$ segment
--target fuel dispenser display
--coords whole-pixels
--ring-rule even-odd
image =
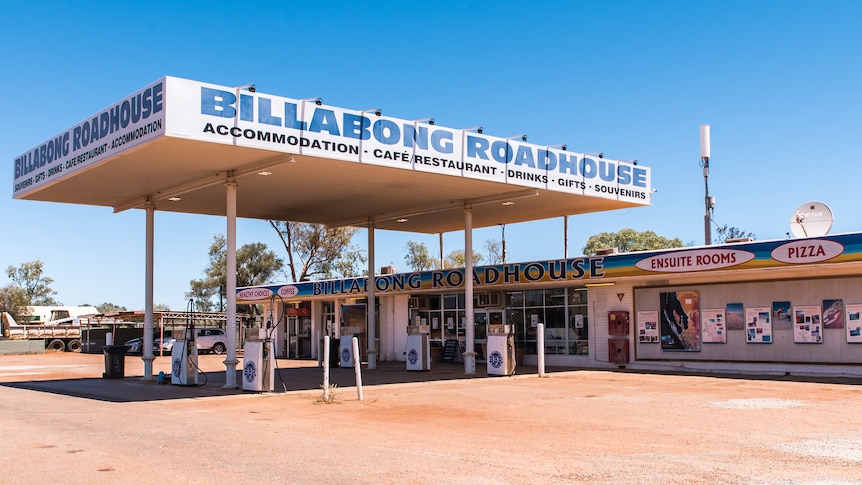
[[[426,371],[430,370],[430,351],[429,328],[427,325],[408,325],[407,330],[406,370],[411,371]]]
[[[273,341],[268,337],[266,328],[253,328],[245,330],[245,339],[242,374],[242,389],[246,391],[267,392],[274,390],[275,376],[275,367]]]
[[[488,325],[487,346],[487,371],[488,375],[510,376],[514,374],[516,361],[515,358],[515,343],[511,325]]]

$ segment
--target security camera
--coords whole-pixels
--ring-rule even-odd
[[[524,135],[521,137],[522,141],[526,142],[527,140],[527,135]]]

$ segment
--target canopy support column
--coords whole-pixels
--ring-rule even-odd
[[[463,210],[464,215],[465,233],[465,262],[464,277],[465,299],[465,319],[466,347],[464,355],[465,374],[472,375],[476,373],[475,350],[475,335],[474,318],[473,295],[473,272],[472,217],[474,210],[471,205],[466,205]]]
[[[375,230],[373,219],[369,219],[368,234],[368,267],[367,290],[367,357],[368,363],[367,368],[371,370],[376,368],[376,356],[377,352],[376,347],[376,312],[375,283],[375,240],[374,242]]]
[[[154,282],[154,217],[155,205],[149,197],[144,207],[146,215],[145,232],[145,297],[144,308],[145,312],[143,338],[142,359],[144,363],[144,374],[142,380],[147,381],[153,380],[153,363],[154,359],[153,350],[153,339],[152,339],[154,323],[153,322]]]
[[[237,355],[236,294],[236,216],[237,184],[231,177],[225,185],[227,202],[226,213],[227,218],[226,241],[226,291],[227,305],[226,312],[227,323],[226,327],[227,339],[227,357],[225,361],[226,373],[225,389],[234,389],[238,388],[236,377]]]

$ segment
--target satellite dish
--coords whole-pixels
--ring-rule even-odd
[[[817,237],[826,235],[832,227],[833,219],[833,215],[831,210],[824,202],[812,201],[803,204],[796,209],[791,217],[790,224],[791,230],[795,237]]]

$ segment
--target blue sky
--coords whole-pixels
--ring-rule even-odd
[[[793,209],[810,199],[828,203],[836,217],[831,233],[861,231],[862,221],[857,202],[862,171],[858,149],[862,125],[860,1],[652,1],[252,2],[71,2],[9,1],[0,16],[0,88],[7,95],[0,111],[0,158],[6,167],[0,199],[0,269],[40,258],[61,303],[75,304],[112,302],[135,310],[144,307],[144,212],[135,210],[116,214],[109,208],[12,200],[13,157],[166,74],[229,86],[255,82],[260,92],[296,98],[322,96],[327,104],[349,108],[381,107],[388,115],[410,120],[432,116],[444,127],[483,126],[487,134],[504,137],[527,132],[531,144],[566,144],[575,152],[603,152],[612,159],[635,159],[652,169],[653,206],[569,218],[569,256],[579,255],[589,235],[630,227],[699,245],[703,243],[703,174],[699,164],[699,125],[711,124],[710,193],[717,198],[714,220],[752,232],[761,240],[786,238]],[[155,302],[184,309],[189,280],[201,277],[213,235],[226,232],[223,218],[156,212]],[[563,257],[563,220],[557,219],[506,226],[509,262]],[[404,270],[405,244],[410,240],[424,242],[436,253],[437,236],[377,231],[376,266],[392,264]],[[240,220],[237,243],[263,241],[283,256],[283,247],[266,221]],[[475,249],[501,236],[499,226],[474,232]],[[444,235],[444,253],[463,247],[463,232]],[[362,230],[356,243],[365,248],[366,234]]]

